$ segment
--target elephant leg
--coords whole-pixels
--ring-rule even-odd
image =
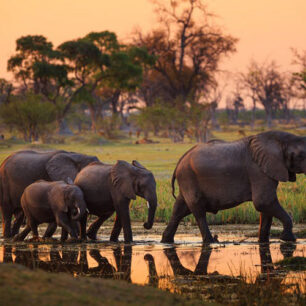
[[[116,212],[118,216],[120,219],[123,229],[124,235],[124,239],[125,243],[129,243],[133,241],[131,225],[130,219],[129,208],[129,201],[123,201],[117,205]]]
[[[29,233],[31,230],[31,228],[28,224],[24,229],[23,231],[16,235],[13,239],[15,241],[23,241]]]
[[[4,238],[10,238],[12,237],[11,232],[11,217],[9,217],[9,219],[4,220],[3,225],[3,234]]]
[[[56,222],[51,222],[53,223],[49,223],[47,228],[43,236],[43,238],[51,238],[55,232],[57,227],[57,226]]]
[[[216,242],[214,238],[212,236],[207,223],[206,218],[206,212],[201,210],[202,209],[197,209],[198,206],[201,206],[197,204],[198,205],[190,205],[192,213],[194,214],[196,220],[202,236],[203,243],[211,243]]]
[[[180,222],[183,218],[191,213],[191,212],[187,206],[182,196],[180,194],[177,198],[173,208],[173,210],[171,218],[164,232],[163,233],[161,242],[164,243],[173,243],[174,241],[174,236],[177,230],[178,226]]]
[[[65,227],[62,227],[61,236],[60,240],[63,242],[67,240],[68,238],[68,231],[63,228]]]
[[[57,224],[62,227],[62,235],[61,240],[65,238],[66,234],[64,231],[68,232],[72,238],[77,239],[77,235],[75,231],[71,226],[67,216],[65,215],[60,215],[62,216],[57,216]]]
[[[10,238],[12,237],[11,230],[11,224],[12,214],[8,209],[2,208],[2,213],[3,225],[3,237],[6,238]]]
[[[112,212],[107,213],[102,216],[98,217],[91,225],[87,231],[87,237],[88,237],[93,240],[97,240],[97,233],[99,229],[104,222],[106,220],[113,214],[113,210]]]
[[[272,220],[272,216],[268,215],[264,213],[261,213],[260,215],[260,219],[259,236],[259,242],[269,242],[270,228],[271,228]]]
[[[119,217],[117,216],[119,215],[116,215],[115,222],[111,233],[110,240],[112,242],[118,242],[118,238],[120,234],[122,227],[121,221]]]
[[[86,238],[86,233],[87,219],[88,213],[86,212],[80,220],[80,236],[81,240],[85,240],[84,241],[88,238]]]
[[[61,236],[60,240],[63,242],[67,240],[68,238],[68,232],[71,236],[71,238],[76,239],[78,238],[80,233],[79,226],[78,222],[71,220],[69,223],[69,227],[71,228],[71,232],[67,231],[64,227],[62,227]]]
[[[274,211],[273,216],[280,220],[282,222],[283,226],[283,231],[280,237],[281,240],[286,241],[296,241],[296,238],[292,231],[293,225],[292,219],[289,215],[278,202],[275,202],[273,209]]]
[[[254,201],[255,208],[266,215],[275,217],[281,221],[283,225],[283,231],[281,235],[280,239],[286,241],[296,241],[296,238],[292,232],[293,224],[291,217],[289,215],[282,207],[279,203],[277,199],[273,199],[275,200],[270,204],[260,205],[259,203],[255,202]]]
[[[36,223],[37,222],[31,221],[30,220],[30,225],[33,235],[33,240],[39,240],[38,227]]]
[[[11,234],[12,236],[16,236],[14,235],[18,234],[20,227],[24,219],[24,214],[22,210],[19,210],[15,215],[15,219],[12,227]]]

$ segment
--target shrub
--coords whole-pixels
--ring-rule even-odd
[[[56,113],[55,106],[49,102],[43,101],[40,96],[31,94],[23,98],[19,98],[9,103],[2,105],[0,109],[0,116],[5,124],[12,128],[16,128],[20,132],[22,133],[25,141],[32,141],[36,140],[43,135],[48,131],[48,127],[51,123],[55,121],[56,117]]]

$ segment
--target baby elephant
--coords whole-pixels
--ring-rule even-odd
[[[77,222],[86,212],[87,207],[81,189],[77,186],[72,184],[68,184],[63,181],[47,182],[49,181],[40,180],[30,185],[25,189],[21,198],[21,206],[27,219],[25,229],[14,238],[15,241],[23,241],[28,234],[32,230],[34,240],[39,240],[37,226],[42,223],[52,223],[61,226],[63,231],[69,233],[72,239],[77,239],[78,235]],[[62,235],[65,239],[67,235]]]

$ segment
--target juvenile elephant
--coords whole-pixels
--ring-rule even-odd
[[[174,184],[176,178],[179,186],[179,194],[175,202],[171,219],[163,234],[162,242],[173,242],[175,233],[182,218],[193,212],[202,235],[203,242],[214,242],[206,221],[206,212],[218,213],[218,211],[234,207],[245,201],[252,201],[256,209],[261,213],[260,218],[259,242],[268,242],[273,217],[277,218],[282,222],[284,230],[281,235],[281,239],[287,241],[295,241],[295,237],[292,232],[292,220],[285,210],[281,207],[277,198],[276,190],[279,182],[296,181],[296,173],[306,173],[306,137],[300,137],[292,134],[279,131],[270,131],[231,142],[212,142],[195,146],[185,153],[178,162],[172,178],[172,188],[174,196]]]
[[[86,212],[86,204],[81,189],[75,185],[66,183],[62,181],[51,182],[40,180],[26,187],[21,198],[21,205],[27,220],[27,224],[24,230],[13,238],[16,241],[22,241],[32,230],[34,239],[39,239],[37,228],[40,223],[55,223],[63,228],[63,230],[70,234],[72,239],[77,239],[77,232],[76,223]]]
[[[148,220],[144,225],[145,229],[150,229],[153,225],[155,211],[157,206],[156,183],[153,174],[135,160],[130,164],[124,161],[119,161],[114,165],[109,165],[101,163],[94,163],[84,168],[77,176],[74,183],[82,189],[89,213],[99,217],[90,227],[87,232],[88,237],[95,240],[98,230],[104,221],[110,217],[115,211],[117,215],[110,239],[112,241],[118,241],[118,237],[123,226],[125,242],[132,242],[132,234],[129,211],[129,204],[131,199],[135,199],[137,195],[147,200],[149,209]],[[81,219],[81,237],[86,240],[86,218]]]
[[[71,152],[62,151],[42,152],[29,151],[20,151],[12,154],[4,160],[0,167],[0,206],[2,210],[3,222],[3,234],[5,238],[11,237],[18,233],[21,224],[23,220],[23,213],[20,204],[21,195],[26,187],[36,181],[41,179],[49,181],[57,181],[62,180],[66,181],[69,176],[73,181],[77,173],[91,162],[98,161],[97,157]],[[15,221],[11,229],[11,220],[13,215],[15,215]]]

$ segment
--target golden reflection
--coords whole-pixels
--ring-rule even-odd
[[[305,255],[306,246],[302,244],[247,244],[218,246],[213,248],[206,246],[179,245],[166,247],[158,244],[149,247],[144,245],[107,245],[103,244],[63,245],[57,244],[49,245],[33,244],[17,244],[13,246],[9,244],[0,246],[0,261],[19,263],[32,269],[37,268],[52,272],[66,272],[75,276],[86,275],[95,277],[121,279],[134,283],[145,285],[149,285],[174,292],[180,291],[180,281],[185,280],[196,280],[200,278],[209,279],[217,277],[229,277],[233,280],[241,275],[246,282],[254,282],[258,280],[265,280],[275,276],[284,284],[293,284],[305,277],[305,272],[287,271],[282,270],[275,263],[285,258]],[[301,289],[306,292],[305,283]]]

